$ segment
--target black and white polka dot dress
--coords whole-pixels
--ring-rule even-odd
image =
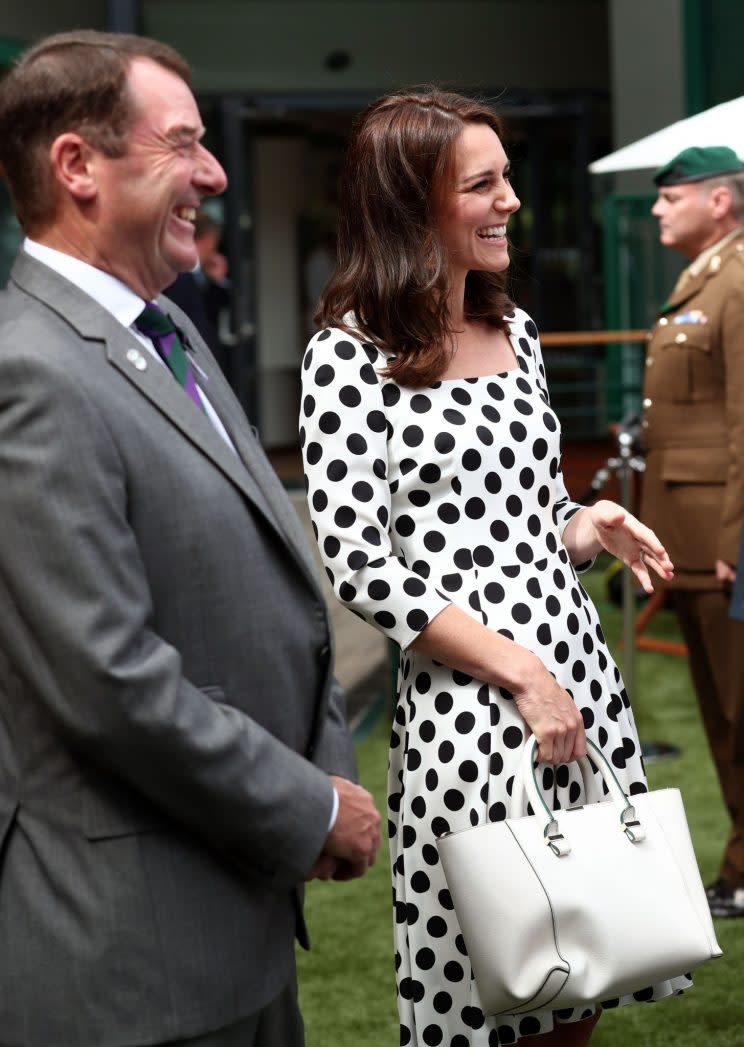
[[[320,331],[310,343],[304,360],[301,434],[311,515],[329,578],[339,599],[398,643],[402,650],[398,696],[391,741],[388,803],[401,1044],[453,1047],[496,1047],[592,1013],[572,1010],[485,1019],[434,843],[440,833],[522,813],[511,806],[512,782],[525,740],[525,724],[508,693],[407,649],[423,627],[449,603],[537,653],[580,707],[589,736],[606,754],[631,794],[646,790],[636,731],[620,674],[608,652],[596,612],[580,584],[560,538],[564,527],[579,506],[569,501],[560,473],[559,423],[549,406],[537,330],[525,313],[517,310],[510,320],[510,336],[519,364],[514,370],[479,378],[442,380],[424,389],[409,389],[379,377],[386,357],[375,347],[337,329]],[[575,764],[542,769],[542,789],[555,809],[581,803],[583,786]],[[690,984],[679,978],[607,1005],[661,998]]]

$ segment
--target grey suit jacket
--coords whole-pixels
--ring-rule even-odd
[[[17,1047],[127,1047],[185,1037],[231,1023],[263,1006],[282,988],[290,974],[299,885],[323,845],[333,804],[327,771],[354,777],[353,753],[343,719],[343,696],[333,680],[329,619],[298,520],[216,363],[183,313],[170,309],[191,342],[208,396],[235,444],[235,455],[164,368],[146,358],[135,338],[88,296],[40,263],[22,253],[0,304],[0,992],[0,1043]]]

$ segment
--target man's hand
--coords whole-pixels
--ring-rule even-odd
[[[716,577],[718,581],[724,583],[724,585],[733,585],[736,579],[736,570],[726,562],[722,560],[716,560],[715,566],[716,570]]]
[[[354,863],[339,859],[322,852],[305,878],[306,882],[315,879],[326,880],[345,881],[360,877],[365,874],[370,865],[365,861]]]
[[[368,791],[348,780],[332,775],[331,780],[338,794],[339,806],[335,824],[326,839],[321,858],[328,856],[340,859],[345,867],[337,871],[359,875],[374,863],[380,844],[380,816]]]
[[[202,271],[209,280],[216,284],[220,284],[226,279],[228,270],[228,262],[224,255],[218,252],[215,252],[202,262]]]
[[[315,862],[305,878],[306,882],[315,879],[320,879],[326,881],[334,878],[340,863],[338,859],[328,854],[322,853]]]

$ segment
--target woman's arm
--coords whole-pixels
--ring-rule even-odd
[[[430,621],[410,646],[412,650],[420,652],[456,670],[499,687],[511,693],[520,713],[539,743],[538,759],[551,764],[569,762],[586,754],[586,740],[582,715],[570,695],[557,682],[537,655],[510,639],[476,621],[455,605],[449,605]]]
[[[313,338],[305,354],[302,370],[303,397],[300,424],[300,440],[304,461],[309,510],[321,558],[337,598],[404,649],[450,601],[423,572],[418,573],[394,552],[391,530],[392,501],[388,457],[388,428],[384,388],[372,361],[378,367],[384,365],[384,358],[372,347],[338,329],[326,329]]]

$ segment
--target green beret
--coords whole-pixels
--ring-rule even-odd
[[[714,177],[737,173],[744,171],[744,164],[732,149],[726,146],[712,146],[708,147],[690,147],[683,150],[665,165],[657,170],[653,177],[654,183],[658,186],[669,186],[700,181]]]

